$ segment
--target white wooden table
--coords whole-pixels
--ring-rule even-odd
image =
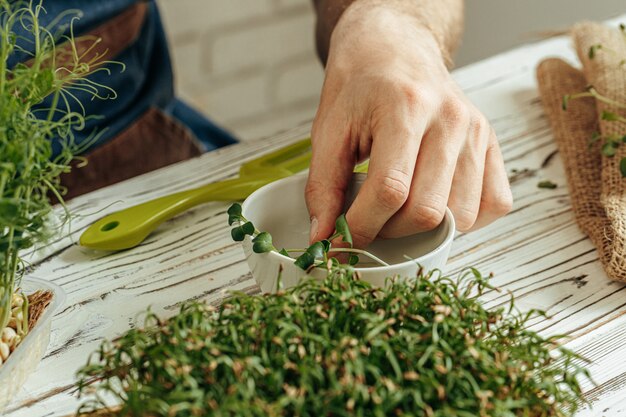
[[[533,322],[533,327],[546,334],[567,333],[572,337],[569,346],[593,361],[591,369],[598,386],[584,385],[594,406],[579,412],[581,416],[626,416],[626,287],[608,280],[600,265],[596,251],[575,224],[561,163],[538,97],[534,73],[537,62],[548,56],[560,56],[573,61],[574,56],[568,39],[556,38],[520,48],[455,71],[454,76],[472,100],[489,118],[498,134],[511,178],[515,204],[511,214],[487,228],[456,239],[447,270],[452,273],[472,265],[496,275],[495,283],[514,292],[520,307],[548,309],[551,317]],[[225,214],[228,204],[213,203],[196,208],[163,225],[139,247],[119,253],[105,253],[87,250],[76,245],[68,238],[55,243],[44,252],[33,255],[33,276],[50,280],[63,287],[68,294],[67,306],[54,318],[51,344],[44,359],[7,412],[8,417],[63,416],[74,412],[78,404],[73,386],[75,373],[104,338],[111,338],[141,322],[140,313],[149,307],[161,314],[173,314],[183,300],[203,298],[218,303],[228,290],[258,291],[248,271],[241,248],[230,239]],[[103,189],[72,201],[71,210],[84,215],[72,222],[73,240],[92,221],[107,213],[172,192],[222,179],[235,174],[242,162],[308,135],[311,126],[307,124],[271,138],[237,145]],[[556,190],[537,189],[540,179],[550,179],[560,184]],[[503,295],[494,292],[484,295],[490,306],[505,301]]]

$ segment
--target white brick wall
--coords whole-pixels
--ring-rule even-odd
[[[314,117],[323,80],[323,70],[315,52],[314,39],[314,16],[310,0],[158,0],[168,34],[173,56],[178,94],[244,141],[270,135]]]

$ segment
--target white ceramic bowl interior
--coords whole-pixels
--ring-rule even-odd
[[[21,283],[21,289],[27,294],[31,294],[39,290],[49,290],[53,292],[53,299],[36,324],[30,331],[22,342],[8,358],[6,362],[0,367],[0,415],[19,391],[29,375],[33,372],[40,362],[47,348],[50,338],[52,318],[64,304],[66,296],[64,291],[58,286],[48,281],[32,277],[25,277]]]
[[[274,246],[278,248],[306,248],[308,244],[310,221],[304,197],[304,191],[307,178],[306,174],[300,174],[274,182],[254,192],[243,202],[243,216],[252,221],[258,230],[269,232],[273,238]],[[376,240],[367,250],[391,265],[389,266],[369,266],[373,263],[358,264],[356,269],[361,273],[363,279],[377,286],[383,286],[387,278],[397,276],[408,278],[416,276],[420,265],[427,270],[443,269],[448,258],[455,232],[455,224],[451,212],[447,210],[443,222],[435,230],[397,239]],[[306,273],[294,265],[292,259],[275,252],[260,254],[253,253],[251,240],[248,236],[243,243],[246,258],[255,279],[264,292],[274,292],[277,288],[277,278],[282,264],[281,281],[282,287],[287,288],[297,284]],[[352,187],[348,194],[348,202],[352,201],[365,178],[363,174],[355,174]],[[317,268],[309,274],[320,279],[325,275],[323,270]],[[367,261],[366,257],[360,256],[362,262]]]

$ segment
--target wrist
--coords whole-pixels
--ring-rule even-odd
[[[446,57],[436,37],[428,27],[421,23],[419,19],[412,15],[409,9],[401,7],[396,2],[387,2],[362,0],[355,2],[346,9],[336,26],[331,37],[328,64],[336,67],[357,68],[374,63],[397,62],[400,57],[408,58],[408,62],[419,66],[447,72],[446,63]]]

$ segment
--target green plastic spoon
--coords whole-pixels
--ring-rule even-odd
[[[163,222],[197,205],[213,201],[231,201],[242,200],[259,188],[278,179],[284,178],[308,168],[311,156],[311,148],[310,139],[305,139],[244,164],[240,168],[238,178],[212,183],[198,188],[180,192],[152,200],[108,215],[92,224],[80,237],[80,245],[93,249],[114,251],[128,249],[138,245]]]

